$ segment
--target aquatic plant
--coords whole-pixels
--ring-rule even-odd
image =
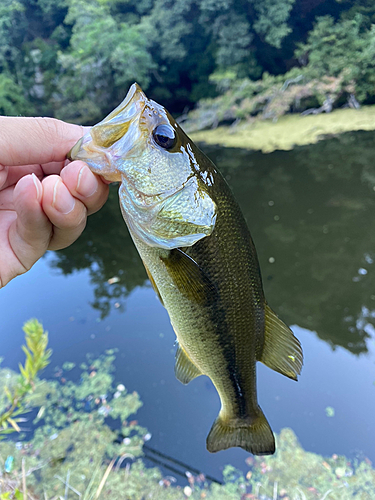
[[[20,433],[20,426],[17,424],[25,420],[19,416],[28,411],[25,404],[27,396],[34,391],[38,373],[48,365],[52,351],[47,349],[48,339],[48,332],[43,331],[43,326],[35,319],[31,319],[24,324],[23,329],[25,333],[26,346],[21,346],[27,358],[24,365],[19,364],[20,375],[16,377],[9,371],[3,372],[4,381],[2,385],[3,392],[0,395],[0,440],[6,435],[16,431]]]
[[[176,485],[176,479],[170,476],[164,477],[159,469],[146,467],[142,459],[143,445],[152,436],[134,420],[128,420],[142,404],[137,393],[128,391],[121,383],[115,382],[114,369],[115,350],[109,350],[97,358],[90,357],[78,367],[71,363],[64,363],[63,368],[56,368],[54,380],[39,380],[36,373],[22,367],[25,373],[33,374],[33,392],[29,391],[16,408],[29,411],[29,420],[34,422],[33,432],[22,427],[19,441],[4,440],[0,441],[0,500],[66,500],[70,499],[89,500],[107,499],[112,500],[184,500],[188,498],[195,500],[278,500],[344,500],[354,498],[361,500],[375,497],[375,471],[368,459],[349,461],[346,457],[335,455],[329,458],[303,450],[292,430],[284,428],[277,437],[277,452],[273,457],[248,457],[243,472],[228,465],[223,472],[224,484],[210,483],[203,474],[186,473],[187,486]],[[0,368],[0,395],[6,386],[13,395],[20,376],[6,368]],[[44,349],[38,351],[33,343],[27,343],[29,352],[49,353],[42,326],[34,322],[31,330],[26,328],[24,332],[39,332],[37,338],[44,339]],[[4,416],[4,406],[0,406],[0,415]]]
[[[290,429],[283,429],[277,437],[277,453],[271,457],[248,457],[247,462],[251,469],[250,474],[246,476],[253,488],[271,498],[278,498],[308,500],[327,498],[341,500],[353,498],[364,500],[375,497],[375,472],[369,460],[349,460],[345,456],[333,455],[329,458],[303,450],[294,432]]]

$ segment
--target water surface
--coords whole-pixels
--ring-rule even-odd
[[[256,245],[261,266],[266,297],[273,309],[290,325],[303,345],[305,362],[299,382],[294,382],[258,364],[259,401],[274,431],[278,432],[284,427],[291,427],[306,450],[326,455],[335,453],[375,460],[375,298],[375,153],[374,132],[347,134],[288,152],[277,151],[267,155],[236,149],[204,148],[225,176],[241,206]],[[50,332],[50,343],[54,353],[47,375],[52,375],[53,366],[68,361],[82,362],[87,352],[100,354],[107,348],[118,347],[116,379],[132,391],[138,391],[144,405],[135,418],[153,434],[150,446],[219,478],[223,465],[230,463],[241,468],[248,454],[237,448],[211,455],[205,449],[206,436],[219,410],[219,399],[209,379],[201,376],[185,387],[174,378],[174,334],[167,314],[155,296],[119,212],[117,194],[114,186],[108,203],[99,213],[91,217],[83,235],[72,247],[56,253],[49,253],[27,274],[18,278],[0,291],[2,318],[0,329],[2,365],[15,368],[23,358],[20,347],[23,341],[22,324],[31,317],[37,317]],[[334,417],[327,416],[326,407],[334,408]],[[108,280],[116,276],[120,280],[110,285]]]

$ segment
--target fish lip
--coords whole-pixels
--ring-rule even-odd
[[[107,123],[119,116],[123,114],[126,109],[128,108],[129,104],[133,102],[137,108],[143,108],[149,100],[142,90],[138,83],[134,82],[131,86],[128,91],[123,101],[108,115],[102,120],[93,127]],[[140,109],[137,109],[138,112],[135,114],[139,114]]]
[[[73,161],[74,161],[74,158],[78,153],[81,147],[83,141],[83,137],[82,136],[70,150],[66,156],[68,160]]]
[[[114,182],[115,182],[117,181],[108,180],[102,175],[100,175],[101,179],[103,183],[108,185]]]
[[[125,157],[128,156],[132,148],[132,142],[124,140],[128,132],[129,127],[138,121],[148,101],[140,86],[135,82],[130,88],[123,101],[106,117],[101,121],[89,129],[83,137],[72,147],[67,156],[70,161],[79,160],[85,161],[93,172],[113,182],[122,180],[118,175],[115,180],[111,166],[113,158],[112,154],[113,146],[123,140],[121,147],[123,151],[121,156]],[[103,147],[98,140],[101,136],[100,128],[103,127],[120,125],[123,124],[125,129],[123,135],[119,136],[109,147]],[[98,139],[94,136],[99,132]],[[105,157],[105,163],[102,162]]]

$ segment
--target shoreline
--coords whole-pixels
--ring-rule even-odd
[[[335,110],[330,113],[324,113],[317,115],[302,116],[298,114],[283,115],[276,123],[269,120],[257,120],[252,123],[240,123],[236,126],[220,126],[215,129],[193,132],[189,135],[194,142],[202,142],[209,144],[246,149],[268,153],[278,150],[290,150],[297,146],[313,144],[330,136],[341,134],[345,132],[362,130],[366,131],[375,130],[375,105],[372,106],[363,106],[359,110],[351,109],[341,109]]]

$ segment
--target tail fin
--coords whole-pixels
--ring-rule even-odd
[[[258,415],[249,425],[248,420],[243,420],[237,419],[232,421],[226,422],[221,418],[220,413],[215,421],[207,438],[207,450],[212,453],[232,447],[240,447],[249,452],[255,455],[272,455],[275,451],[275,442],[273,433],[268,422],[260,407]]]

